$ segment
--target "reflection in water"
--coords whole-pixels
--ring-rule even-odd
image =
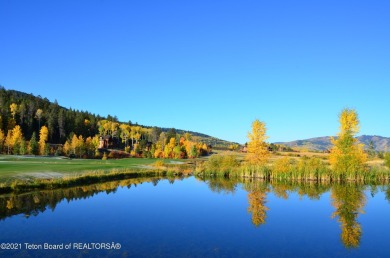
[[[38,191],[21,194],[9,194],[0,196],[0,220],[4,219],[13,215],[24,214],[27,218],[32,215],[35,216],[49,209],[54,211],[58,203],[65,199],[69,202],[73,200],[84,199],[91,197],[101,192],[111,193],[116,191],[120,187],[125,187],[129,188],[146,182],[151,182],[155,187],[162,178],[156,177],[149,177],[145,178],[139,177],[141,178],[134,178],[117,181],[113,181],[89,185],[59,189]],[[168,178],[169,182],[173,183],[176,178]]]
[[[348,248],[354,248],[359,247],[362,230],[360,225],[357,221],[358,214],[363,212],[363,208],[366,202],[366,198],[364,194],[364,187],[360,185],[352,184],[347,184],[345,185],[333,185],[331,191],[332,204],[336,209],[332,216],[333,218],[337,216],[342,231],[341,236],[342,241],[344,245]]]
[[[244,188],[248,193],[247,197],[249,206],[248,211],[252,216],[252,223],[257,227],[261,225],[266,223],[267,212],[270,208],[266,207],[267,197],[267,193],[270,191],[269,186],[265,181],[259,181],[248,178],[244,184]]]
[[[248,196],[248,204],[249,202],[248,212],[252,214],[252,223],[257,227],[260,225],[265,224],[265,222],[267,215],[266,213],[269,208],[265,206],[266,202],[267,202],[266,198],[267,196],[266,195],[267,189],[258,189],[260,190],[255,190],[249,193]]]
[[[266,206],[267,200],[267,193],[271,192],[279,198],[288,199],[290,193],[297,193],[301,197],[306,196],[311,199],[319,200],[324,193],[331,191],[332,206],[335,208],[332,218],[337,218],[341,228],[341,241],[346,248],[355,248],[359,247],[362,233],[361,225],[357,221],[358,216],[363,213],[363,209],[366,203],[366,198],[364,191],[369,189],[373,197],[378,190],[378,186],[373,185],[369,186],[356,183],[340,184],[321,183],[317,182],[277,181],[269,182],[262,180],[251,179],[245,178],[238,181],[223,179],[213,179],[204,180],[209,186],[212,191],[219,192],[234,192],[238,184],[242,184],[244,189],[248,192],[248,202],[249,204],[248,211],[252,216],[252,222],[256,227],[266,223],[267,211],[270,209]],[[390,186],[385,186],[384,190],[387,200],[390,201]]]
[[[212,177],[214,178],[209,178],[205,180],[200,178],[196,178],[200,181],[204,181],[208,186],[211,191],[219,193],[235,193],[237,186],[239,183],[239,181],[226,178],[218,178]]]
[[[324,193],[330,192],[333,206],[335,210],[332,215],[332,218],[337,218],[341,228],[341,240],[345,247],[350,248],[355,248],[359,247],[362,234],[362,227],[357,221],[359,214],[363,213],[363,209],[366,203],[365,191],[374,195],[378,190],[378,186],[368,186],[350,183],[346,184],[331,184],[329,183],[321,184],[317,182],[287,182],[273,181],[271,182],[249,178],[239,180],[241,181],[223,178],[220,179],[216,178],[204,179],[196,178],[205,182],[213,192],[232,194],[242,187],[247,192],[248,204],[247,210],[251,215],[251,219],[254,226],[258,227],[266,223],[268,210],[267,203],[269,200],[267,198],[270,193],[279,198],[287,199],[293,193],[297,194],[301,197],[307,197],[311,199],[319,200]],[[129,188],[145,182],[149,182],[156,186],[162,178],[133,178],[124,180],[108,182],[90,185],[73,187],[61,189],[39,191],[21,194],[11,194],[0,196],[0,220],[19,214],[25,214],[27,218],[32,215],[36,215],[48,209],[54,210],[59,202],[65,200],[69,201],[89,198],[101,192],[111,193],[116,191],[120,187],[125,187]],[[383,186],[381,190],[385,191],[386,198],[390,201],[390,186]],[[169,178],[169,183],[174,183],[176,179],[183,179],[181,178]]]

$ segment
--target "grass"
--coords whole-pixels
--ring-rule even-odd
[[[194,169],[194,165],[189,164],[176,160],[168,160],[158,161],[156,166],[156,159],[148,159],[132,158],[113,160],[99,160],[69,159],[58,157],[46,157],[8,156],[2,155],[0,158],[0,192],[21,192],[36,189],[53,189],[62,187],[108,181],[113,180],[143,176],[171,176],[187,174],[191,174]]]
[[[113,159],[105,160],[83,159],[69,159],[61,157],[37,157],[15,156],[0,155],[0,177],[13,176],[19,174],[37,172],[53,172],[69,174],[70,173],[101,169],[105,170],[110,169],[133,168],[142,167],[150,165],[156,161],[156,159],[151,159],[131,158],[112,160]],[[167,165],[174,160],[164,160]]]
[[[365,168],[360,171],[355,171],[352,173],[337,173],[331,170],[327,159],[329,154],[325,153],[295,152],[281,152],[273,153],[267,164],[255,166],[247,164],[244,160],[246,155],[241,153],[235,157],[233,152],[225,152],[212,157],[203,164],[198,165],[196,170],[197,174],[202,177],[217,176],[221,176],[231,178],[257,178],[265,180],[281,180],[329,182],[333,181],[337,182],[344,181],[356,181],[368,183],[390,183],[390,169],[384,166],[384,160],[372,159],[367,162]]]

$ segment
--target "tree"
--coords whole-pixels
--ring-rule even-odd
[[[155,143],[158,141],[159,135],[160,135],[162,131],[161,128],[156,127],[152,127],[150,134],[151,138],[151,140],[154,144]]]
[[[76,150],[79,145],[78,140],[78,138],[76,134],[74,134],[71,141],[71,147],[73,151],[73,154],[77,155],[76,154]]]
[[[40,129],[40,125],[41,119],[43,115],[43,110],[41,109],[37,109],[36,114],[35,115],[39,122],[39,127]]]
[[[121,133],[120,134],[122,141],[123,142],[125,143],[125,149],[127,146],[128,140],[130,135],[131,127],[129,125],[125,124],[121,124],[120,127],[119,125]]]
[[[375,147],[373,141],[371,140],[369,144],[368,152],[370,156],[371,157],[375,157],[376,153]]]
[[[13,148],[13,153],[15,154],[19,154],[21,143],[23,139],[23,137],[21,129],[19,125],[18,125],[14,127],[14,128],[11,132],[11,145]]]
[[[265,123],[258,120],[255,120],[252,124],[252,132],[249,132],[248,135],[249,140],[247,150],[248,154],[247,156],[247,160],[250,164],[255,165],[262,165],[266,163],[270,155],[267,145],[264,141],[269,138],[266,135],[266,128]]]
[[[26,142],[24,138],[22,138],[20,145],[19,153],[22,155],[25,155],[27,153],[27,149]]]
[[[5,140],[5,144],[7,147],[7,153],[9,156],[10,152],[10,148],[14,147],[12,145],[12,139],[11,130],[8,130],[7,135]]]
[[[16,103],[12,103],[10,106],[10,110],[13,118],[15,121],[15,116],[17,112],[18,108],[18,105]]]
[[[331,138],[333,146],[330,152],[329,161],[334,172],[338,174],[340,180],[346,176],[354,176],[358,171],[362,171],[364,168],[364,164],[367,160],[367,156],[363,149],[363,145],[359,143],[357,139],[354,137],[359,131],[359,120],[357,112],[355,110],[346,108],[347,109],[343,109],[339,116],[340,127],[340,131],[337,139]]]
[[[4,133],[1,129],[0,127],[0,153],[2,153],[5,139],[5,137]]]
[[[42,126],[40,131],[39,144],[39,151],[40,155],[45,155],[46,151],[46,142],[48,138],[48,128],[46,126]]]
[[[36,134],[37,133],[33,132],[31,138],[29,142],[29,148],[28,146],[29,152],[30,154],[34,155],[38,155],[39,148],[38,147],[38,143],[36,138]]]

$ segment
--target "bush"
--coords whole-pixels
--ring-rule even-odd
[[[214,173],[217,175],[224,176],[228,176],[230,172],[231,172],[236,168],[237,168],[240,164],[235,155],[212,155],[206,163],[205,161],[205,171],[209,173]]]
[[[390,154],[388,151],[384,156],[385,161],[385,165],[389,168],[390,168]]]
[[[162,160],[157,160],[153,165],[156,167],[163,167],[164,165],[164,161]]]

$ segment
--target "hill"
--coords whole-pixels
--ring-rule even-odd
[[[330,140],[330,136],[326,136],[322,137],[319,137],[307,139],[288,142],[278,142],[274,144],[280,144],[285,145],[292,148],[298,148],[311,150],[316,151],[322,151],[330,149],[332,145]],[[388,137],[377,136],[367,135],[363,135],[356,138],[365,146],[365,149],[369,149],[372,141],[373,146],[376,151],[390,151],[390,138]]]
[[[31,94],[14,90],[8,90],[0,85],[0,128],[6,136],[8,131],[15,127],[15,125],[19,125],[25,138],[29,141],[34,131],[37,136],[42,125],[48,126],[48,142],[55,144],[63,144],[72,134],[81,135],[85,138],[94,136],[99,134],[99,121],[106,120],[123,124],[128,124],[131,126],[144,128],[150,130],[144,130],[141,139],[147,139],[151,138],[150,131],[153,129],[158,132],[164,132],[168,134],[172,130],[175,134],[183,135],[187,132],[191,134],[196,141],[202,142],[217,148],[225,148],[234,143],[213,137],[206,134],[187,130],[171,128],[163,128],[156,126],[140,125],[131,121],[125,122],[118,121],[118,117],[109,115],[106,117],[94,114],[88,111],[76,110],[63,107],[57,103],[57,101],[52,102],[45,98]],[[16,104],[14,110],[11,110],[11,104]],[[113,135],[117,132],[119,138],[119,132],[114,131],[110,133]],[[37,114],[38,109],[42,111],[40,115]]]

